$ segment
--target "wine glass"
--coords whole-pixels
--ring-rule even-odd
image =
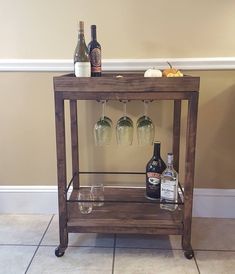
[[[155,132],[155,128],[154,124],[151,119],[148,115],[148,103],[150,102],[145,100],[144,103],[144,115],[140,117],[137,121],[137,134],[138,144],[141,145],[152,145],[154,140]]]
[[[116,135],[117,143],[121,145],[131,145],[133,141],[133,129],[134,129],[133,125],[133,121],[127,116],[126,111],[126,107],[127,101],[123,101],[123,107],[124,113],[122,117],[118,120],[116,127]]]
[[[102,101],[101,100],[102,106],[102,113],[100,118],[97,122],[94,127],[94,132],[95,144],[99,146],[106,145],[110,144],[112,135],[112,121],[109,117],[105,116],[106,102],[106,100]]]

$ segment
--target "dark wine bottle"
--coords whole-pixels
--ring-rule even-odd
[[[153,156],[147,164],[146,169],[146,197],[150,199],[159,199],[160,197],[161,177],[162,172],[166,169],[166,165],[162,159],[160,153],[160,142],[155,142],[154,145],[154,151]]]
[[[91,77],[100,77],[101,75],[101,45],[98,43],[97,38],[96,29],[96,25],[91,25],[91,41],[88,45],[89,57],[90,57],[91,69]]]

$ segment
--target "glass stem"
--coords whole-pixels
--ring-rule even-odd
[[[126,101],[123,102],[123,107],[124,117],[128,116],[127,115],[127,110]]]
[[[106,104],[106,100],[101,101],[102,103],[102,112],[101,119],[104,120],[105,114]]]
[[[144,100],[144,116],[147,117],[148,115],[148,101],[146,100]]]

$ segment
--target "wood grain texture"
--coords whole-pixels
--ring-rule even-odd
[[[194,177],[196,133],[198,102],[198,96],[200,77],[162,78],[145,78],[140,73],[122,72],[123,78],[116,78],[116,73],[104,73],[104,77],[96,78],[77,78],[72,75],[68,75],[54,78],[55,111],[56,121],[57,160],[58,182],[59,214],[60,238],[60,248],[64,251],[68,243],[68,232],[124,233],[165,234],[182,234],[182,245],[185,250],[191,250],[191,227]],[[66,188],[66,166],[64,100],[70,100],[70,106],[71,130],[72,146],[72,160],[73,172],[79,171],[78,152],[77,100],[103,100],[101,99],[110,100],[174,100],[173,133],[173,152],[175,156],[177,170],[179,166],[180,126],[181,118],[181,100],[188,100],[188,110],[186,144],[185,175],[184,187],[185,189],[184,206],[179,206],[179,210],[172,212],[167,211],[160,208],[159,204],[152,202],[146,203],[143,190],[129,189],[118,189],[106,190],[106,196],[116,202],[109,202],[106,200],[104,206],[99,208],[95,208],[90,215],[84,215],[80,213],[77,202],[66,202],[65,190]],[[75,181],[71,199],[75,199],[77,193],[78,181]]]
[[[87,92],[98,93],[128,93],[159,92],[182,92],[187,91],[194,92],[199,90],[199,77],[173,77],[169,78],[165,77],[151,77],[147,78],[138,74],[134,75],[131,75],[123,73],[123,78],[116,78],[116,75],[106,77],[105,72],[103,77],[86,78],[80,77],[66,76],[54,77],[54,87],[56,92],[71,92],[69,91],[85,93]]]
[[[77,100],[70,100],[70,115],[71,135],[71,145],[72,165],[72,174],[74,174],[78,172],[79,170],[79,161],[78,142],[78,128],[77,109]],[[78,175],[74,177],[73,186],[73,187],[78,189],[79,187],[79,173]]]
[[[185,172],[184,195],[184,232],[182,241],[182,245],[185,250],[191,250],[191,231],[192,215],[193,199],[194,177],[195,162],[196,142],[197,124],[198,102],[198,93],[191,94],[191,98],[188,103],[188,116],[187,121],[186,144],[185,167]]]
[[[65,196],[66,190],[66,177],[67,179],[66,170],[66,156],[65,133],[65,124],[64,105],[64,101],[58,93],[55,97],[55,115],[56,135],[56,139],[57,161],[57,169],[58,191],[58,197],[59,219],[60,244],[61,248],[66,248],[68,244],[67,218],[67,213],[66,194]]]
[[[159,201],[154,201],[148,200],[145,196],[145,188],[117,188],[107,187],[104,192],[105,200],[109,200],[116,201],[116,203],[112,202],[104,202],[104,206],[100,207],[94,207],[91,214],[81,214],[79,208],[78,203],[73,202],[68,204],[68,227],[71,232],[72,229],[76,230],[90,232],[94,231],[94,228],[98,228],[100,232],[107,233],[108,231],[111,233],[123,233],[127,229],[133,233],[140,233],[144,231],[148,234],[154,233],[168,234],[169,230],[174,231],[174,234],[182,234],[183,222],[183,207],[181,204],[178,209],[173,212],[161,209],[160,206]],[[77,198],[78,194],[78,190],[74,190],[71,195],[71,199]],[[124,201],[134,201],[132,204]]]
[[[174,100],[174,105],[173,124],[173,147],[174,163],[174,167],[177,172],[179,172],[179,168],[180,152],[180,140],[181,122],[181,100]]]

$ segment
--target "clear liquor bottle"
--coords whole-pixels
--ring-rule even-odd
[[[160,208],[172,211],[176,210],[178,206],[176,203],[178,202],[178,173],[174,170],[173,165],[173,155],[172,153],[168,153],[167,160],[167,167],[163,172],[161,178],[161,196],[160,200],[162,203],[160,204]]]

